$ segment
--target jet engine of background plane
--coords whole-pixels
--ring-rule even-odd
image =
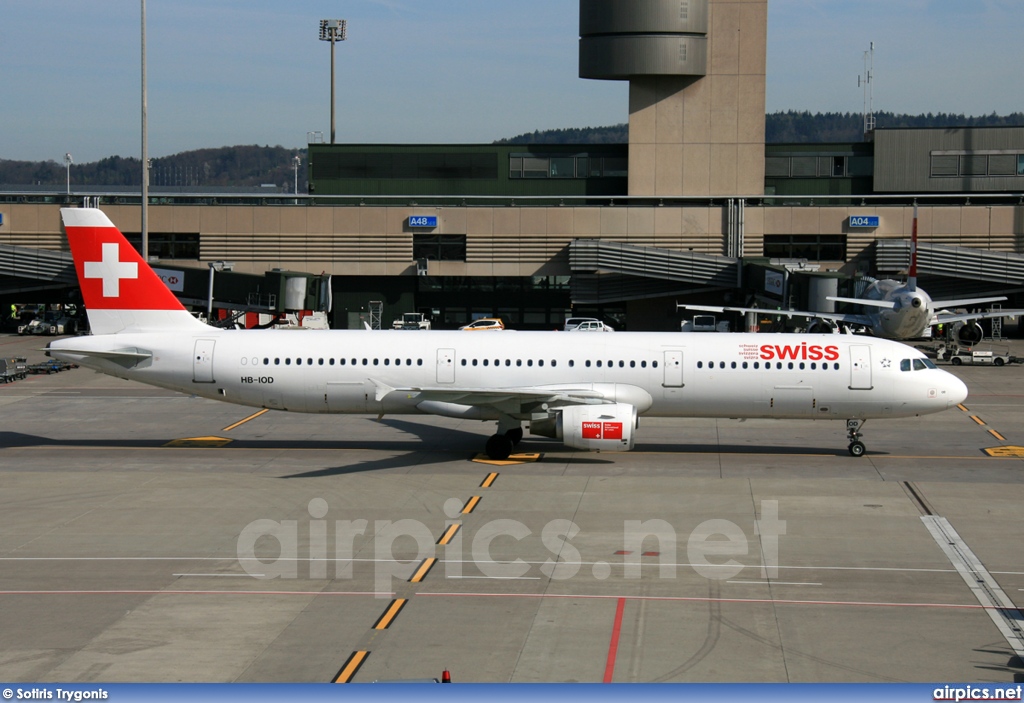
[[[953,325],[952,333],[954,340],[966,346],[972,346],[981,342],[984,336],[984,331],[980,324],[975,321],[958,321]]]

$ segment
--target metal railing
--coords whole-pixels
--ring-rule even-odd
[[[780,207],[822,206],[867,207],[925,205],[962,205],[983,204],[1024,205],[1024,193],[940,193],[841,195],[751,195],[691,196],[565,195],[444,195],[440,194],[340,195],[273,193],[189,191],[177,188],[172,192],[149,191],[149,205],[227,205],[308,207],[313,206],[489,207],[500,206],[517,207],[598,206],[602,207],[727,206],[730,201],[741,202],[749,206]],[[70,193],[36,189],[0,191],[0,203],[56,204],[70,206],[81,206],[87,198],[99,205],[141,205],[141,194],[123,191],[74,191]]]

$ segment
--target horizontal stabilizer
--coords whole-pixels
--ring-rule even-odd
[[[89,357],[101,358],[115,360],[139,360],[151,358],[153,353],[136,349],[108,350],[97,350],[64,348],[46,348],[40,351],[45,351],[48,355],[52,355],[53,353]]]

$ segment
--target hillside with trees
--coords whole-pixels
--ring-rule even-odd
[[[302,161],[298,173],[300,185],[306,181],[306,150],[271,146],[247,145],[193,150],[152,160],[150,186],[219,187],[257,186],[272,184],[291,190],[294,182],[293,157],[299,155]],[[114,156],[89,163],[71,165],[71,180],[73,185],[96,187],[109,186],[141,186],[141,167],[139,158]],[[65,166],[55,161],[37,162],[0,160],[0,184],[8,185],[63,185],[67,177]]]
[[[298,172],[300,187],[306,180],[307,150],[270,146],[246,145],[193,150],[153,160],[150,181],[152,186],[206,187],[252,187],[271,184],[290,190],[294,181],[292,158],[297,155],[303,160]],[[816,143],[857,142],[862,140],[862,116],[858,113],[812,113],[804,111],[786,111],[766,115],[766,143]],[[1024,113],[1017,112],[1007,115],[968,116],[946,113],[911,115],[877,112],[876,123],[879,128],[930,128],[1024,126]],[[95,187],[112,186],[127,187],[140,185],[141,171],[139,158],[112,156],[95,162],[72,165],[71,180],[74,185]],[[628,142],[628,124],[618,124],[613,126],[559,129],[536,131],[496,141],[495,144],[607,144]],[[0,186],[8,189],[29,185],[55,186],[65,184],[65,166],[53,160],[38,162],[6,160],[0,158]]]

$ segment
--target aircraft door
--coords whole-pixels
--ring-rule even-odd
[[[215,344],[215,340],[209,339],[197,339],[195,342],[193,360],[193,381],[197,383],[214,383],[213,368],[213,355]]]
[[[849,347],[850,353],[850,383],[849,388],[852,390],[871,390],[873,387],[872,380],[871,357],[871,347],[867,345],[852,345]]]
[[[455,349],[438,349],[436,362],[437,364],[436,377],[438,383],[455,383]]]
[[[667,388],[679,388],[684,386],[683,375],[683,350],[666,350],[663,356],[663,386]]]

